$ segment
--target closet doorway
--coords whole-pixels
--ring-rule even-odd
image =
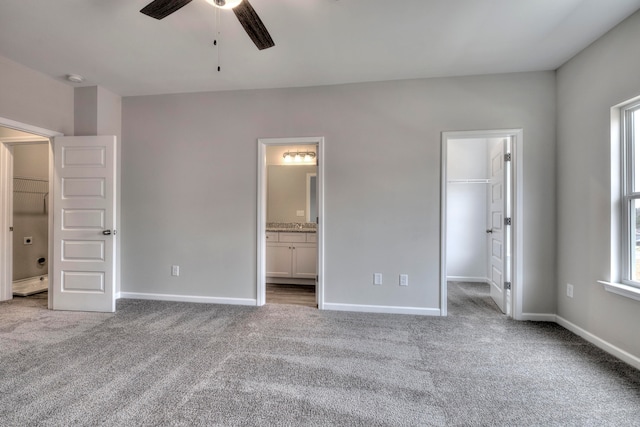
[[[49,206],[50,148],[48,138],[6,127],[0,126],[0,142],[6,155],[3,160],[4,176],[8,181],[2,186],[7,189],[3,198],[3,214],[10,224],[6,253],[3,258],[3,263],[6,269],[4,278],[7,284],[3,299],[14,297],[27,297],[43,299],[47,306],[49,285],[48,275],[49,271]]]
[[[498,130],[471,132],[445,132],[442,137],[441,266],[441,315],[447,315],[447,302],[448,282],[456,282],[456,286],[467,286],[473,294],[476,290],[473,284],[493,300],[497,311],[517,319],[521,317],[522,307],[522,156],[522,130]]]
[[[259,140],[258,191],[258,233],[257,240],[258,250],[257,305],[268,303],[306,305],[322,309],[323,293],[322,279],[323,263],[323,229],[322,225],[323,199],[323,170],[322,166],[323,138],[272,138]]]

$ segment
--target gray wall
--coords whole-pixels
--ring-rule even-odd
[[[526,266],[524,312],[551,313],[555,311],[555,172],[555,72],[538,72],[457,78],[429,79],[322,87],[134,97],[123,98],[123,272],[122,291],[222,297],[256,298],[256,258],[257,138],[270,137],[322,136],[326,137],[325,174],[326,302],[433,308],[439,307],[439,253],[440,135],[442,131],[513,128],[524,128],[525,142],[524,201],[527,212],[524,228]],[[385,279],[383,286],[372,286],[372,272],[383,272]],[[400,272],[409,274],[409,287],[399,287],[396,282]],[[170,277],[170,264],[181,264],[181,277]]]
[[[611,259],[612,243],[610,234],[611,208],[611,167],[609,162],[611,149],[611,129],[610,108],[640,94],[640,13],[636,13],[563,66],[558,71],[558,252],[557,313],[563,318],[594,335],[640,358],[640,337],[637,327],[640,323],[640,302],[606,292],[596,280],[608,280],[611,276]],[[566,283],[574,284],[574,299],[566,296]]]
[[[61,82],[52,79],[42,74],[0,56],[0,109],[0,117],[59,132],[69,135],[73,135],[74,117],[74,99],[73,88]]]
[[[22,279],[47,274],[48,270],[48,215],[44,208],[44,194],[32,193],[14,193],[13,240],[13,280]],[[47,180],[47,183],[32,183],[20,188],[29,191],[48,191],[49,153],[49,144],[30,144],[13,146],[13,155],[14,177],[26,177]],[[24,237],[32,237],[32,245],[24,245]],[[46,260],[45,265],[39,265],[37,261],[43,256]]]
[[[94,135],[116,135],[119,142],[121,135],[121,121],[122,117],[121,102],[121,97],[100,86],[87,86],[74,89],[74,134],[79,136]]]

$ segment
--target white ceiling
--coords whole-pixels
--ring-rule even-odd
[[[220,72],[216,72],[217,52],[213,45],[216,29],[214,8],[203,0],[196,0],[163,20],[158,21],[138,12],[151,0],[2,0],[0,7],[0,55],[61,80],[69,73],[85,75],[87,85],[100,85],[122,96],[201,91],[310,86],[356,82],[527,71],[555,69],[640,7],[640,0],[250,0],[274,39],[276,47],[262,51],[257,50],[231,11],[223,11],[221,17]]]

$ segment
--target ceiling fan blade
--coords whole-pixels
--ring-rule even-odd
[[[243,0],[240,4],[233,9],[235,14],[247,33],[259,50],[267,49],[275,45],[269,33],[261,20],[251,5],[247,0]]]
[[[183,7],[193,0],[155,0],[145,6],[140,12],[156,19],[162,19]]]

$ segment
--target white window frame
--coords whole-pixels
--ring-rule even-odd
[[[623,284],[640,289],[640,281],[636,281],[632,280],[633,264],[635,258],[633,253],[636,249],[636,243],[635,234],[636,228],[634,224],[635,218],[635,213],[632,208],[634,201],[640,201],[640,188],[633,192],[633,185],[636,174],[640,174],[640,170],[635,170],[634,163],[635,154],[634,149],[634,142],[640,145],[640,141],[634,141],[634,125],[632,117],[634,113],[640,114],[640,101],[636,101],[622,107],[620,111],[621,127],[620,131],[621,147],[621,169],[622,173],[621,180],[621,241],[622,245],[621,258],[622,263],[621,268],[621,280]]]
[[[606,291],[620,296],[640,301],[640,284],[630,280],[631,242],[631,218],[628,200],[632,200],[632,195],[626,194],[627,189],[631,188],[633,167],[630,168],[630,163],[633,158],[633,150],[628,139],[629,117],[633,111],[640,107],[640,97],[623,102],[611,108],[611,178],[610,247],[611,255],[610,272],[609,277],[596,282],[602,285]]]

